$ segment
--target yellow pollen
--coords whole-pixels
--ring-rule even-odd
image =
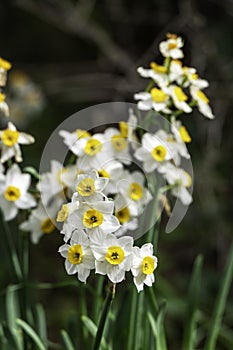
[[[6,129],[4,130],[3,131],[1,137],[3,144],[8,147],[12,147],[14,145],[18,142],[19,134],[19,132],[15,130]]]
[[[77,192],[78,190],[79,195],[89,197],[87,196],[91,196],[95,191],[95,187],[94,180],[93,178],[84,178],[84,179],[80,181],[77,187]]]
[[[5,94],[1,93],[0,94],[0,103],[2,103],[5,99]]]
[[[20,194],[20,189],[14,186],[8,186],[4,193],[5,199],[12,202],[17,200],[20,198],[21,192]]]
[[[198,90],[197,95],[205,104],[209,104],[209,100],[205,94],[200,90]]]
[[[75,131],[78,138],[78,139],[82,138],[86,138],[91,136],[91,134],[85,130],[80,129],[76,129],[76,131]]]
[[[108,178],[110,178],[110,174],[104,169],[102,169],[98,171],[99,177]]]
[[[120,133],[123,138],[127,138],[128,134],[128,124],[125,122],[121,121],[119,124]]]
[[[100,226],[103,223],[104,217],[102,213],[94,209],[90,209],[85,212],[83,218],[83,225],[86,227],[91,229],[92,228]]]
[[[168,44],[168,48],[169,50],[173,50],[173,49],[177,48],[177,43],[175,42],[171,42],[169,43]]]
[[[49,218],[46,218],[41,224],[41,231],[46,234],[50,234],[55,228],[54,222]]]
[[[116,212],[115,215],[119,221],[121,225],[122,224],[127,223],[130,219],[130,212],[128,208],[126,207]]]
[[[112,145],[114,149],[118,151],[122,151],[126,149],[128,144],[127,143],[126,139],[120,134],[115,134],[117,135],[113,135],[111,138]]]
[[[98,140],[93,138],[89,140],[88,140],[85,147],[85,150],[84,150],[87,155],[92,156],[96,155],[98,153],[102,150],[102,143]]]
[[[8,61],[0,57],[0,68],[1,68],[7,71],[8,70],[10,70],[12,66],[12,64]]]
[[[82,261],[83,253],[82,246],[78,244],[71,246],[68,251],[68,261],[72,264],[80,264]]]
[[[151,62],[150,64],[151,70],[152,68],[155,72],[159,73],[163,73],[162,74],[167,72],[167,67],[160,65],[156,64],[155,62]]]
[[[191,142],[191,138],[187,130],[184,126],[181,126],[179,129],[179,131],[182,141],[186,143],[190,143]]]
[[[61,209],[60,210],[57,215],[56,221],[59,222],[64,222],[66,220],[69,215],[68,207],[67,204],[63,204]]]
[[[136,183],[131,183],[128,190],[129,196],[132,200],[137,201],[141,199],[143,195],[143,190],[142,186],[135,182]]]
[[[166,157],[167,152],[166,148],[161,145],[160,145],[156,147],[152,150],[152,152],[151,153],[153,157],[156,161],[160,162],[164,161],[164,160]]]
[[[177,99],[181,102],[185,101],[189,98],[187,96],[180,87],[176,86],[174,89],[174,93]]]
[[[118,265],[124,261],[124,251],[121,247],[117,246],[113,246],[109,247],[107,252],[105,256],[106,261],[110,263],[112,265]]]
[[[151,256],[148,256],[144,257],[144,258],[142,262],[141,269],[143,273],[147,275],[152,274],[155,269],[155,265],[154,260]]]
[[[150,91],[152,99],[152,100],[157,103],[161,103],[165,101],[167,99],[167,95],[160,89],[156,88],[154,88]]]

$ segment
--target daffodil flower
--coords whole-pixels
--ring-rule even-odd
[[[128,236],[118,238],[112,233],[107,234],[103,232],[99,232],[94,235],[90,235],[91,248],[96,259],[95,264],[95,272],[102,275],[107,275],[111,282],[115,283],[119,283],[123,280],[125,276],[125,272],[130,270],[132,266],[132,258],[133,238]]]
[[[68,275],[77,274],[77,278],[82,282],[86,283],[86,281],[90,274],[90,272],[95,266],[95,260],[91,249],[90,248],[90,242],[88,237],[83,230],[76,229],[70,241],[70,244],[64,244],[59,248],[59,252],[61,256],[65,258],[65,268]]]
[[[4,216],[4,219],[7,221],[11,220],[16,217],[19,209],[28,209],[36,206],[36,202],[34,198],[28,191],[30,185],[31,179],[29,174],[22,174],[20,169],[17,164],[14,164],[7,172],[5,176],[4,180],[0,181],[0,206]]]
[[[20,148],[19,144],[20,145],[25,145],[34,143],[34,137],[28,134],[23,132],[19,132],[16,128],[13,123],[9,122],[7,128],[3,130],[0,131],[1,151],[1,157],[0,159],[2,163],[6,162],[8,160],[13,157],[15,157],[16,162],[21,162],[22,160],[22,156]]]
[[[136,285],[138,292],[142,291],[144,287],[144,284],[151,287],[155,280],[154,273],[154,271],[157,267],[157,259],[153,254],[153,245],[150,243],[145,243],[141,248],[137,247],[133,247],[133,253],[132,266],[131,271],[134,277],[134,284]]]
[[[159,46],[160,51],[164,57],[172,58],[175,59],[179,59],[184,57],[183,53],[181,49],[182,48],[184,43],[183,42],[182,38],[174,34],[167,34],[167,39],[166,41],[162,41]]]
[[[101,201],[104,196],[103,191],[109,180],[108,177],[100,177],[97,171],[93,170],[93,171],[87,174],[82,174],[78,175],[77,181],[76,184],[77,197],[80,201],[87,202],[94,202]]]
[[[167,107],[169,100],[169,95],[162,89],[154,87],[155,88],[152,88],[150,92],[141,92],[134,95],[134,99],[139,101],[137,105],[139,110],[148,110],[153,109],[158,112],[162,112],[167,114],[171,114],[171,110]]]
[[[190,86],[190,93],[194,101],[196,101],[198,109],[202,115],[203,114],[206,117],[210,119],[214,119],[215,117],[212,112],[212,110],[210,106],[209,105],[209,101],[208,97],[204,94],[202,90],[201,90],[196,86],[192,86],[194,85]]]
[[[91,135],[88,131],[80,129],[78,129],[73,132],[69,132],[65,130],[61,130],[59,131],[59,135],[62,137],[64,142],[71,152],[78,156],[83,155],[83,149],[86,139],[91,137]]]

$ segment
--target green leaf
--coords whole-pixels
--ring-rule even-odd
[[[84,325],[93,337],[94,339],[97,333],[97,327],[93,321],[87,316],[83,315],[82,317],[81,315],[81,319]],[[100,348],[101,349],[107,349],[109,348],[104,337],[102,337]]]
[[[184,329],[183,350],[193,350],[195,347],[196,332],[197,312],[198,303],[201,283],[201,272],[202,268],[203,260],[202,256],[198,256],[195,261],[194,265],[191,279],[189,287],[189,292],[188,301],[185,320]]]
[[[45,346],[43,345],[42,341],[33,328],[27,323],[21,319],[17,319],[16,322],[19,327],[21,327],[24,332],[32,339],[39,350],[46,350]]]
[[[232,280],[233,272],[233,243],[232,243],[229,254],[225,269],[224,276],[219,290],[214,309],[213,314],[212,321],[208,338],[206,343],[205,350],[213,350],[216,348],[216,344],[220,329],[223,315],[226,305],[228,295]]]
[[[62,342],[65,348],[65,350],[75,350],[75,349],[69,336],[67,332],[64,329],[62,330],[61,331]]]
[[[44,310],[41,304],[37,304],[36,307],[36,313],[37,323],[38,333],[44,344],[47,344],[47,334],[46,319]],[[47,345],[46,348],[47,350]]]
[[[25,167],[23,170],[23,172],[24,172],[28,173],[34,177],[38,180],[40,179],[40,175],[37,170],[33,167],[27,166],[29,167]]]
[[[166,350],[167,348],[164,330],[164,324],[163,326],[164,321],[165,311],[166,302],[164,301],[160,307],[159,310],[157,317],[157,320],[151,312],[147,312],[147,315],[155,338],[156,344],[156,350]]]

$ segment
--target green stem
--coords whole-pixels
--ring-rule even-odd
[[[108,314],[110,309],[111,303],[115,295],[115,292],[116,284],[112,283],[109,282],[107,294],[102,312],[99,323],[98,328],[95,339],[94,343],[93,350],[98,350],[100,346],[101,341]]]

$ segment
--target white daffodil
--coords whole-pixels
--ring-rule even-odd
[[[184,68],[183,66],[183,73],[186,79],[184,82],[183,86],[186,87],[190,85],[190,84],[200,89],[202,89],[208,87],[209,85],[208,81],[204,79],[199,78],[195,68],[185,66]]]
[[[103,191],[105,195],[111,194],[115,194],[117,191],[117,184],[123,172],[123,164],[120,162],[112,159],[106,160],[101,161],[101,159],[97,159],[99,160],[95,162],[95,168],[98,173],[99,177],[105,178],[109,179]]]
[[[5,94],[4,94],[0,92],[0,112],[2,112],[5,117],[9,117],[9,109],[8,105],[5,101]]]
[[[73,234],[71,239],[70,244],[66,244],[62,245],[59,249],[59,253],[65,258],[65,267],[67,274],[71,275],[77,273],[77,276],[80,281],[85,283],[89,275],[91,270],[95,268],[95,259],[92,252],[90,248],[90,242],[88,237],[84,231],[77,229]]]
[[[69,132],[65,130],[61,130],[59,131],[59,135],[62,137],[64,142],[71,152],[78,156],[83,155],[83,148],[86,143],[86,139],[91,137],[91,134],[85,130],[79,129],[78,129],[73,132]]]
[[[114,201],[103,200],[105,201],[100,201],[93,203],[79,203],[78,209],[72,212],[68,217],[67,222],[77,228],[82,229],[86,229],[87,233],[92,235],[99,231],[102,231],[107,233],[114,232],[121,226],[117,218],[113,215],[114,207]]]
[[[108,182],[109,181],[107,177],[100,177],[97,171],[93,170],[93,171],[87,174],[80,174],[77,179],[76,186],[77,196],[78,200],[79,200],[83,202],[94,202],[101,201],[104,196],[103,191]]]
[[[172,112],[167,108],[167,107],[169,100],[169,95],[163,90],[156,87],[152,88],[150,92],[141,92],[134,95],[134,99],[139,101],[137,105],[139,110],[148,110],[153,109],[158,112],[163,112],[168,114]]]
[[[176,142],[176,148],[181,157],[188,159],[190,158],[190,155],[185,144],[191,142],[191,138],[187,130],[184,125],[182,125],[181,121],[177,120],[174,118],[172,118],[171,121],[171,130],[175,138]],[[176,164],[180,164],[179,160],[178,162],[177,160]]]
[[[128,231],[136,230],[138,226],[138,219],[135,217],[133,217],[129,207],[127,205],[127,199],[121,195],[118,195],[116,200],[114,200],[115,208],[115,215],[119,221],[121,225],[119,229],[114,233],[116,237],[120,237],[124,235]]]
[[[183,53],[181,49],[182,48],[184,43],[183,42],[182,38],[174,34],[167,34],[167,39],[166,41],[162,41],[159,46],[160,51],[164,57],[170,57],[174,59],[179,59],[184,57]]]
[[[20,169],[17,164],[14,164],[7,172],[5,176],[4,180],[0,181],[0,206],[2,211],[4,215],[4,220],[8,221],[16,217],[19,209],[28,209],[36,206],[36,202],[32,195],[28,191],[30,185],[31,179],[29,174],[22,174]]]
[[[169,185],[172,185],[173,188],[171,190],[172,195],[180,199],[181,202],[185,205],[190,205],[192,201],[192,197],[188,189],[192,187],[192,179],[189,173],[188,173],[183,169],[175,167],[174,165],[170,163],[167,167],[166,170],[165,177]]]
[[[0,57],[0,86],[4,87],[6,85],[7,79],[7,71],[11,69],[12,66],[10,62]]]
[[[16,128],[13,123],[9,122],[7,128],[3,130],[0,131],[1,151],[1,158],[0,158],[2,163],[6,162],[9,158],[15,157],[16,162],[21,162],[22,160],[22,156],[20,148],[20,144],[24,145],[33,143],[35,138],[28,134],[21,132],[19,132]]]
[[[57,213],[56,221],[59,223],[63,223],[63,226],[61,231],[59,232],[62,234],[64,234],[64,241],[67,242],[71,237],[74,231],[77,229],[75,221],[73,221],[69,222],[69,216],[79,208],[79,205],[80,203],[72,198],[73,202],[69,203],[62,204],[59,211]]]
[[[184,75],[183,71],[182,62],[179,60],[172,60],[170,64],[169,71],[169,82],[171,83],[175,81],[177,82],[178,81],[182,83],[184,80]]]
[[[133,238],[128,236],[118,238],[112,233],[107,234],[103,232],[99,232],[96,234],[90,236],[91,248],[96,259],[95,264],[95,272],[102,275],[107,275],[111,282],[115,283],[119,283],[123,280],[125,276],[125,272],[130,270],[132,266],[132,258]]]
[[[78,167],[86,172],[87,172],[95,168],[95,162],[99,159],[109,159],[110,156],[111,158],[111,151],[109,146],[109,142],[106,139],[105,135],[98,133],[99,134],[94,134],[92,137],[86,138],[81,139],[82,143],[80,141],[79,148],[79,158],[77,163]]]
[[[143,168],[146,172],[150,173],[157,169],[158,172],[163,173],[165,172],[166,168],[167,161],[172,158],[172,154],[169,152],[169,148],[167,143],[163,141],[158,138],[157,134],[151,135],[153,134],[145,133],[142,138],[142,146],[136,150],[135,154],[135,158],[143,162]]]
[[[209,100],[202,90],[201,90],[197,87],[192,85],[191,87],[190,85],[190,93],[193,99],[193,100],[197,102],[197,106],[200,113],[204,115],[206,117],[210,119],[214,119],[215,117],[212,112],[211,108],[209,105]]]
[[[73,193],[76,189],[75,183],[76,185],[78,175],[81,173],[83,173],[84,172],[80,170],[77,165],[68,165],[64,167],[63,167],[59,177],[65,192],[68,197],[71,198]]]
[[[133,142],[137,141],[137,137],[135,133],[135,131],[138,125],[138,121],[136,116],[132,108],[129,108],[129,117],[127,122],[122,121],[122,122],[119,123],[120,134],[130,142],[130,143]]]
[[[150,202],[152,198],[151,194],[145,186],[145,177],[140,171],[135,171],[131,173],[127,170],[125,170],[120,181],[118,185],[118,193],[122,195],[125,199],[128,208],[132,216],[139,216],[142,212],[145,206]],[[115,203],[119,202],[116,196]],[[119,208],[119,203],[117,205]]]
[[[151,62],[150,65],[150,69],[146,69],[142,67],[138,67],[137,70],[137,71],[141,77],[147,78],[151,78],[152,79],[160,86],[168,85],[168,77],[167,73],[168,71],[167,67],[159,65],[154,62]]]
[[[184,92],[181,87],[175,85],[171,85],[163,90],[169,95],[170,95],[176,108],[179,110],[181,110],[186,113],[191,113],[192,109],[186,101],[188,100],[188,97]]]
[[[153,245],[150,243],[145,243],[141,248],[137,247],[133,247],[133,257],[132,266],[131,270],[134,277],[134,282],[137,288],[138,292],[142,291],[144,287],[144,284],[151,287],[155,280],[154,275],[154,270],[156,269],[157,265],[157,259],[153,254]]]
[[[24,231],[30,231],[31,233],[31,239],[32,243],[37,244],[42,236],[50,234],[55,230],[55,219],[58,208],[55,206],[50,207],[45,209],[42,203],[40,201],[37,208],[33,210],[32,211],[30,215],[28,220],[24,222],[20,225],[20,229]]]
[[[116,159],[125,164],[130,164],[132,159],[132,158],[129,152],[129,143],[127,139],[120,133],[118,129],[114,128],[107,128],[104,133],[105,138],[106,146],[108,150],[108,156],[103,159],[108,160]]]
[[[50,172],[48,172],[41,174],[40,179],[37,185],[37,189],[40,191],[42,200],[45,205],[47,204],[51,204],[50,202],[54,200],[58,200],[59,201],[63,200],[66,194],[67,188],[66,184],[63,182],[63,177],[67,170],[60,162],[56,160],[52,160],[51,163],[51,168]],[[68,180],[65,176],[64,179]]]

